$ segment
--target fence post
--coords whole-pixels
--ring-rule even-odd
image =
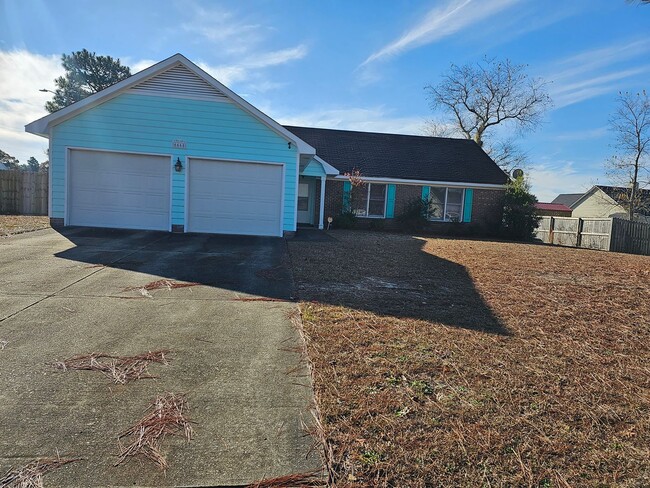
[[[578,218],[577,225],[576,248],[577,246],[578,248],[582,247],[582,240],[583,224],[584,222],[582,218]]]
[[[553,244],[554,236],[553,232],[554,230],[554,217],[552,216],[550,216],[549,227],[549,244]]]

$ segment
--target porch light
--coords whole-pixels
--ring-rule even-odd
[[[177,158],[177,160],[174,166],[176,172],[181,172],[183,168],[183,166],[181,162],[180,158]]]

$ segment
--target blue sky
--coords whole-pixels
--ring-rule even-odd
[[[515,139],[529,155],[533,189],[541,200],[550,200],[559,192],[581,192],[597,182],[604,183],[603,163],[613,151],[607,122],[619,90],[634,91],[650,88],[650,6],[633,5],[623,0],[554,0],[322,1],[128,1],[0,0],[0,148],[24,161],[31,155],[43,161],[46,140],[23,132],[23,125],[45,114],[43,105],[50,95],[37,91],[41,88],[54,89],[53,79],[61,73],[59,55],[84,48],[119,58],[136,71],[179,51],[280,123],[349,129],[423,134],[427,120],[444,120],[444,116],[430,111],[423,86],[436,82],[451,63],[462,64],[493,56],[527,64],[529,74],[546,79],[555,104],[536,133],[521,135],[504,130],[504,134]]]

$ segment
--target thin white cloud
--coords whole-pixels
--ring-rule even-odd
[[[405,117],[395,116],[383,106],[366,108],[360,107],[327,109],[291,114],[278,114],[276,118],[281,124],[290,125],[377,132],[423,135],[426,120],[426,116],[415,116]],[[270,109],[266,113],[272,113],[275,111]]]
[[[229,85],[249,80],[253,83],[260,83],[260,72],[265,69],[289,63],[304,58],[308,52],[306,45],[299,45],[294,47],[276,51],[264,52],[255,53],[236,62],[231,64],[213,65],[203,62],[197,63],[199,66],[225,85]],[[265,78],[267,91],[283,85],[277,83],[273,83]]]
[[[44,108],[45,102],[51,98],[51,94],[40,92],[40,89],[54,90],[54,79],[63,74],[59,55],[43,55],[35,54],[25,50],[13,50],[9,51],[0,51],[0,116],[0,148],[18,159],[24,163],[30,156],[34,156],[40,161],[45,160],[44,151],[47,147],[47,140],[24,132],[24,128],[26,124],[47,114]]]
[[[605,126],[597,128],[573,131],[561,133],[562,134],[551,135],[549,139],[557,141],[583,141],[603,138],[607,136],[609,128]]]
[[[221,54],[238,54],[246,52],[262,41],[265,33],[268,29],[256,22],[249,22],[237,16],[232,12],[221,7],[213,5],[209,8],[191,2],[183,4],[182,8],[188,19],[180,24],[180,28],[188,34],[194,36],[198,42],[209,42],[215,44]]]
[[[645,78],[650,71],[650,63],[645,62],[650,52],[650,39],[642,39],[629,42],[621,42],[602,48],[591,49],[568,57],[555,62],[546,68],[547,73],[543,77],[552,83],[549,88],[556,109],[564,107],[608,93],[615,93],[637,80]]]
[[[360,66],[364,66],[376,61],[388,58],[423,45],[432,43],[466,29],[517,3],[521,0],[485,0],[481,1],[469,0],[452,0],[445,5],[434,7],[425,15],[423,20],[414,25],[398,38],[369,56]]]
[[[552,163],[537,163],[528,170],[528,174],[531,182],[531,189],[541,202],[551,202],[559,193],[578,193],[586,191],[598,182],[599,175],[597,172],[581,170],[577,167],[576,163],[569,161],[559,161]]]

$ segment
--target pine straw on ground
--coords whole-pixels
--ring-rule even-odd
[[[162,451],[163,442],[169,436],[182,435],[188,443],[192,439],[192,421],[187,417],[189,410],[185,394],[165,393],[157,397],[148,409],[146,414],[142,419],[119,435],[119,447],[120,451],[118,465],[122,463],[128,458],[138,456],[150,459],[162,469],[167,469],[168,463]],[[122,442],[123,438],[128,441],[126,445]]]
[[[148,367],[151,362],[155,363],[168,364],[168,356],[171,352],[167,350],[157,350],[133,356],[118,356],[101,353],[95,353],[83,355],[79,355],[54,363],[55,367],[64,371],[71,370],[83,370],[98,371],[102,373],[112,380],[115,384],[125,384],[130,381],[141,379],[157,378],[148,372]]]
[[[318,471],[313,472],[294,474],[273,478],[262,480],[249,485],[247,488],[290,488],[313,487],[323,487],[323,481],[322,472]]]
[[[81,460],[79,459],[66,459],[57,457],[55,458],[43,458],[35,460],[20,468],[12,469],[7,472],[4,477],[0,478],[0,488],[43,488],[43,476],[49,472],[59,468],[67,464]]]
[[[46,216],[35,216],[13,215],[0,215],[0,237],[18,234],[42,229],[49,228],[49,218]]]
[[[309,352],[314,365],[315,387],[325,435],[331,449],[331,469],[337,486],[650,486],[650,257],[514,243],[429,238],[347,231],[332,232],[339,242],[289,242]]]

